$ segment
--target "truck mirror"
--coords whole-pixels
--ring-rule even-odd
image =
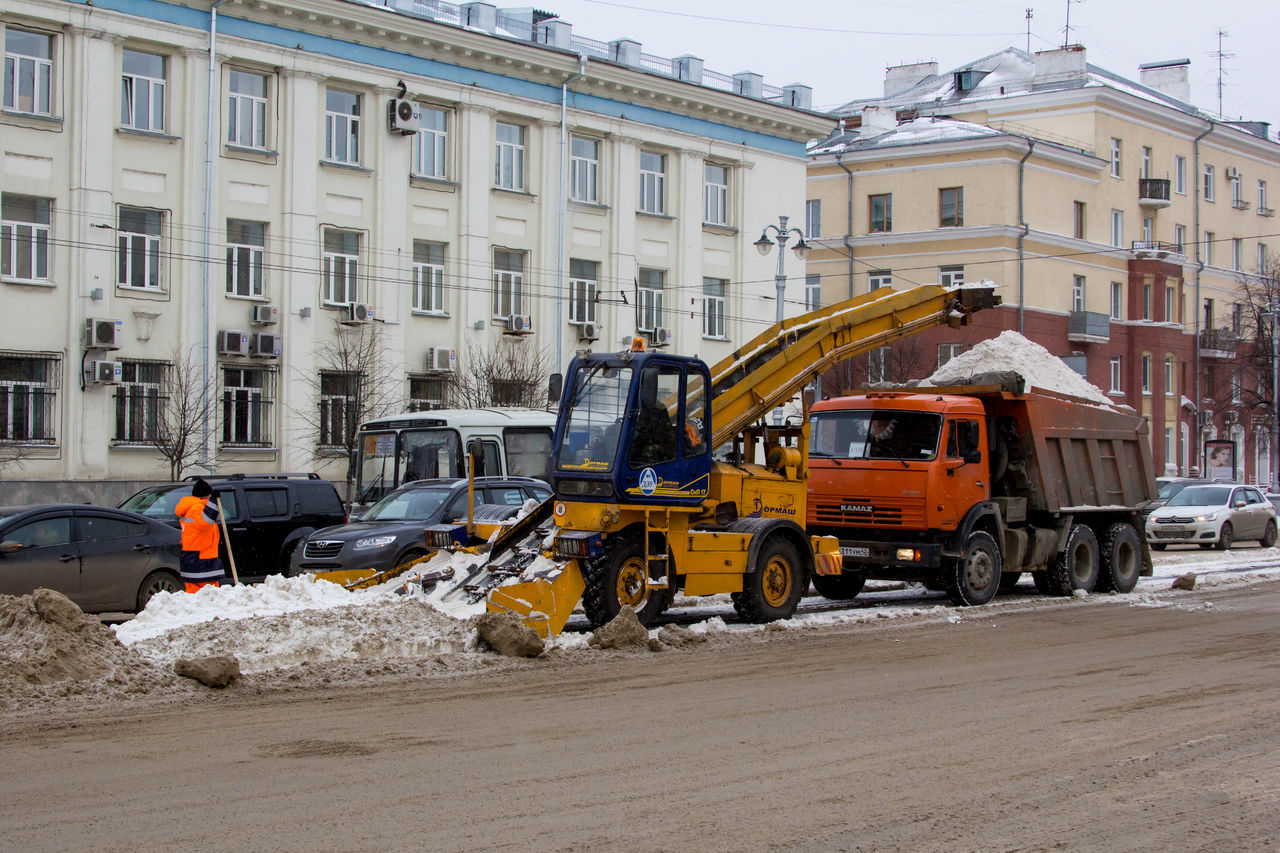
[[[549,376],[548,393],[548,404],[559,403],[562,394],[563,386],[563,375],[559,373],[554,373]]]
[[[977,463],[981,462],[981,451],[974,449],[966,452],[964,456],[964,463]]]

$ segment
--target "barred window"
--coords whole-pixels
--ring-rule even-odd
[[[409,376],[409,401],[407,410],[411,412],[433,410],[447,408],[451,379],[447,376]]]
[[[163,411],[168,399],[165,387],[169,365],[160,361],[141,361],[121,360],[121,383],[117,388],[115,396],[115,441],[125,443],[153,443],[160,439]]]
[[[52,444],[55,440],[55,407],[60,360],[55,356],[0,351],[0,440],[8,441]]]
[[[344,447],[354,438],[359,410],[359,398],[361,375],[357,372],[334,372],[322,371],[320,376],[319,425],[319,444],[323,447]]]
[[[222,443],[228,445],[271,446],[270,414],[275,394],[275,370],[270,368],[226,367],[222,369],[223,386]]]

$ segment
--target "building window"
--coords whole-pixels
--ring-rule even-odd
[[[1121,357],[1117,356],[1110,357],[1110,391],[1116,393],[1121,393]]]
[[[576,323],[595,322],[599,273],[599,264],[595,262],[570,258],[570,278],[569,282],[570,292],[570,321]]]
[[[415,240],[413,244],[414,252],[412,294],[412,310],[435,314],[445,314],[445,309],[443,295],[445,245],[441,243]]]
[[[819,238],[821,235],[821,200],[807,200],[805,210],[805,235],[810,238]]]
[[[1073,231],[1073,236],[1078,239],[1085,239],[1086,229],[1086,203],[1082,201],[1074,201]]]
[[[166,57],[134,50],[124,49],[122,59],[122,83],[121,124],[125,127],[144,131],[161,132],[164,128]]]
[[[445,110],[417,104],[419,119],[418,130],[415,137],[413,173],[420,176],[443,179],[447,177],[447,151],[448,115]]]
[[[940,227],[963,227],[963,188],[945,188],[940,190]]]
[[[1268,249],[1267,244],[1260,242],[1257,244],[1256,267],[1257,274],[1261,276],[1266,274],[1268,255]]]
[[[1175,225],[1173,231],[1175,248],[1177,252],[1181,254],[1185,252],[1186,230],[1185,225]]]
[[[878,194],[869,197],[870,217],[870,232],[888,232],[892,230],[892,194]]]
[[[637,331],[650,332],[663,325],[663,293],[665,282],[665,271],[640,267],[638,274],[637,303]]]
[[[1265,180],[1258,180],[1257,185],[1257,209],[1260,214],[1265,215],[1269,209],[1267,205],[1268,200],[1267,193],[1267,184]]]
[[[1213,329],[1215,320],[1215,301],[1211,298],[1205,298],[1203,301],[1203,328],[1208,329]]]
[[[887,382],[891,381],[891,367],[892,351],[890,347],[884,346],[875,349],[868,353],[868,383],[874,383]]]
[[[270,444],[270,411],[274,395],[275,371],[267,368],[224,367],[222,371],[223,386],[222,443],[228,445],[254,445],[261,446]]]
[[[52,59],[53,39],[51,35],[10,27],[5,29],[4,82],[3,108],[21,112],[44,115],[52,115]]]
[[[1142,239],[1145,244],[1149,246],[1153,243],[1154,222],[1153,218],[1149,217],[1143,217],[1142,232]]]
[[[362,375],[355,371],[322,371],[320,375],[319,416],[319,446],[324,447],[345,447],[353,440],[359,414],[359,397]]]
[[[1164,363],[1164,390],[1166,395],[1171,395],[1175,393],[1174,380],[1174,368],[1175,362],[1173,356],[1166,356]]]
[[[504,122],[497,122],[496,127],[495,162],[495,187],[516,191],[525,191],[526,127]]]
[[[805,308],[806,312],[817,310],[821,307],[821,276],[817,274],[807,274],[805,280]]]
[[[1215,232],[1205,231],[1203,244],[1204,248],[1203,255],[1204,263],[1211,266],[1213,263],[1213,250],[1216,239]]]
[[[264,149],[266,145],[267,79],[265,75],[231,69],[229,73],[228,142],[242,147]]]
[[[1120,282],[1110,282],[1110,318],[1114,320],[1121,320],[1123,307],[1123,284]]]
[[[937,367],[940,368],[954,358],[960,355],[964,350],[964,345],[959,343],[938,344]]]
[[[888,270],[874,270],[868,272],[868,291],[873,291],[883,287],[890,287],[892,283],[892,273]]]
[[[1123,211],[1113,209],[1111,212],[1111,245],[1115,247],[1123,247]]]
[[[1240,339],[1243,331],[1243,304],[1238,303],[1232,303],[1231,310],[1231,330],[1236,339]]]
[[[407,408],[410,412],[434,410],[446,408],[450,389],[450,379],[446,376],[428,376],[424,377],[409,377],[409,398]]]
[[[600,144],[598,140],[577,136],[571,138],[570,181],[570,198],[577,201],[593,203],[598,202],[598,180]]]
[[[9,279],[28,281],[49,281],[49,247],[52,200],[4,193],[0,198],[0,276]]]
[[[665,210],[665,177],[666,155],[642,151],[640,155],[640,211],[653,214],[663,214]]]
[[[1238,172],[1232,173],[1229,171],[1232,201],[1233,206],[1237,209],[1244,209],[1248,207],[1243,201],[1242,188],[1243,182]]]
[[[1144,354],[1141,359],[1141,389],[1143,394],[1147,395],[1151,395],[1151,376],[1152,360],[1150,354]]]
[[[726,338],[725,319],[725,299],[727,287],[727,280],[703,277],[703,336],[709,338],[722,339]]]
[[[1112,177],[1121,178],[1121,160],[1122,144],[1120,139],[1116,138],[1111,138],[1110,143],[1111,156],[1110,161],[1110,173]]]
[[[121,383],[117,388],[115,396],[115,441],[126,443],[151,443],[160,439],[162,410],[167,401],[165,390],[168,366],[165,362],[121,360]]]
[[[505,320],[512,315],[523,315],[523,289],[525,262],[525,253],[521,252],[494,248],[493,253],[492,309],[494,317]]]
[[[358,233],[325,228],[323,238],[322,277],[322,299],[325,305],[344,305],[358,301],[358,281],[360,237]]]
[[[1148,283],[1144,283],[1142,289],[1142,319],[1147,321],[1151,320],[1151,311],[1152,307],[1151,300],[1151,291],[1152,285]]]
[[[124,287],[157,290],[161,288],[161,239],[163,224],[163,213],[159,211],[125,207],[120,207],[118,215],[117,235],[118,263],[117,284]]]
[[[1175,156],[1174,181],[1173,179],[1174,191],[1178,194],[1186,195],[1186,169],[1187,161],[1184,156],[1179,155]]]
[[[1085,276],[1073,275],[1072,296],[1072,311],[1078,312],[1085,311],[1085,294],[1086,280]]]
[[[716,225],[728,225],[727,203],[728,199],[728,169],[723,166],[712,164],[705,164],[704,210],[705,222]]]
[[[1140,177],[1144,179],[1149,179],[1151,175],[1152,148],[1144,146],[1142,149],[1142,160]]]
[[[939,267],[939,280],[941,285],[945,287],[953,287],[958,286],[964,283],[964,267],[961,265]]]
[[[1175,291],[1174,287],[1166,285],[1164,289],[1164,315],[1163,320],[1170,323],[1176,322],[1175,311]]]
[[[266,223],[235,220],[227,220],[227,249],[226,292],[235,296],[260,297],[264,294],[263,278]]]
[[[54,443],[56,420],[54,410],[60,361],[55,357],[8,352],[0,354],[0,440],[13,442]]]
[[[1212,202],[1215,200],[1215,170],[1214,166],[1206,164],[1203,170],[1203,197],[1205,201]]]
[[[1231,402],[1237,404],[1243,402],[1243,385],[1240,370],[1232,372],[1230,379],[1231,395]]]
[[[325,159],[334,163],[355,164],[360,163],[359,150],[359,139],[361,104],[361,95],[330,89],[326,91],[326,125]]]
[[[1233,238],[1231,243],[1232,249],[1232,269],[1235,271],[1242,271],[1243,267],[1243,238]]]

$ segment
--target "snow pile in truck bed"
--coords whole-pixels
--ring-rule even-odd
[[[1027,339],[1015,331],[1007,330],[994,338],[983,341],[949,361],[929,377],[921,382],[921,386],[961,385],[968,384],[973,375],[998,371],[1015,371],[1025,379],[1027,386],[1073,396],[1110,406],[1113,402],[1105,393],[1090,383],[1042,346]]]

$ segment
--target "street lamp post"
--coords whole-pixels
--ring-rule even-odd
[[[785,250],[792,234],[796,235],[797,241],[791,248],[801,263],[807,258],[810,248],[801,229],[787,226],[788,217],[780,215],[778,225],[769,224],[765,226],[760,237],[754,244],[762,256],[767,256],[776,242],[779,251],[777,269],[775,277],[776,291],[776,322],[781,323],[783,319],[783,309],[786,280],[784,268]],[[772,240],[769,235],[770,228],[776,233]]]

